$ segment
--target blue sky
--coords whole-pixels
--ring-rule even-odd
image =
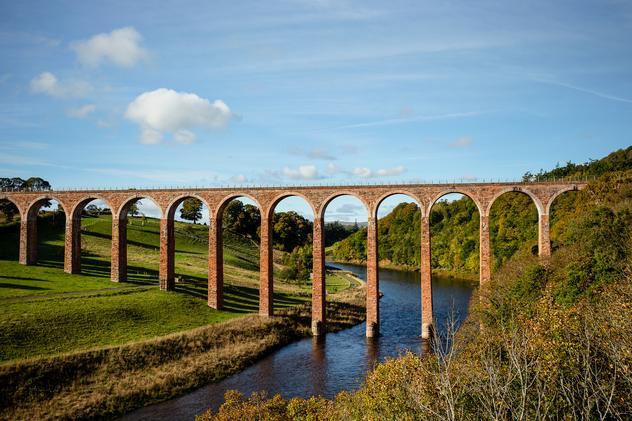
[[[296,0],[256,2],[130,2],[28,1],[0,3],[0,173],[4,176],[42,176],[57,188],[247,184],[388,183],[403,181],[459,179],[475,180],[519,178],[524,172],[550,168],[565,161],[584,162],[632,144],[632,1],[433,2]]]

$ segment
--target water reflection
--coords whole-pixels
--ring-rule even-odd
[[[380,269],[380,290],[385,294],[380,301],[380,338],[366,338],[364,323],[347,330],[317,338],[308,338],[286,346],[239,373],[214,384],[207,385],[184,396],[138,410],[123,418],[131,420],[191,419],[208,408],[217,409],[222,402],[225,390],[236,389],[246,395],[259,391],[266,390],[270,396],[278,393],[286,398],[319,395],[331,398],[343,390],[354,390],[359,387],[367,372],[387,357],[395,357],[408,350],[418,353],[427,352],[428,342],[420,338],[421,328],[420,280],[418,272],[406,272]],[[466,316],[470,297],[474,287],[470,282],[438,277],[433,277],[433,306],[436,325],[440,332],[453,312],[458,323]],[[327,263],[352,272],[362,279],[367,279],[365,266]]]

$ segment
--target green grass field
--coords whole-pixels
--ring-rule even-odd
[[[53,225],[49,216],[39,222],[38,263],[35,267],[18,265],[18,225],[0,229],[0,361],[74,351],[150,338],[225,320],[258,311],[259,251],[256,243],[227,232],[224,237],[225,308],[222,312],[207,307],[207,226],[176,223],[176,291],[162,292],[158,287],[159,243],[159,220],[131,218],[128,228],[128,282],[114,283],[110,281],[111,217],[82,218],[82,275],[68,275],[63,272],[64,229],[59,220]],[[300,304],[310,299],[311,285],[275,281],[274,305],[278,308]],[[349,288],[354,281],[344,273],[327,273],[327,291],[333,293]]]

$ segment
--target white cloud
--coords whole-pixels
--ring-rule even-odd
[[[70,108],[66,110],[66,113],[69,117],[81,119],[86,117],[92,113],[96,110],[96,106],[93,104],[86,104],[86,105],[74,108]]]
[[[230,180],[235,183],[245,183],[249,181],[247,177],[245,175],[241,174],[230,177]]]
[[[295,169],[287,167],[284,167],[282,172],[283,176],[293,179],[298,179],[311,180],[319,178],[317,168],[313,165],[303,165]]]
[[[88,94],[93,89],[87,82],[79,81],[70,81],[62,83],[59,81],[55,75],[49,72],[43,72],[31,80],[30,84],[30,88],[33,93],[37,93],[46,94],[57,98],[82,97]]]
[[[76,52],[78,60],[83,64],[88,66],[95,67],[99,66],[103,61],[109,61],[120,67],[132,67],[141,60],[145,59],[148,55],[147,51],[140,46],[143,37],[132,27],[126,27],[113,30],[109,33],[101,33],[94,36],[87,40],[75,42],[70,47]]]
[[[196,137],[192,130],[196,128],[215,129],[220,129],[225,127],[233,116],[233,114],[227,105],[221,100],[215,100],[213,103],[192,93],[177,92],[169,89],[162,88],[144,93],[135,98],[128,106],[125,114],[126,118],[138,124],[141,130],[141,143],[150,144],[155,144],[161,141],[165,133],[171,133],[175,141],[188,144],[194,142]]]
[[[403,166],[397,166],[397,167],[382,169],[375,170],[375,171],[365,167],[358,167],[353,169],[352,173],[357,176],[365,178],[376,177],[385,177],[398,175],[403,174],[407,169]]]
[[[329,163],[327,166],[326,171],[328,175],[334,175],[340,172],[342,172],[342,170],[339,166],[334,163]]]
[[[457,148],[462,148],[469,147],[473,142],[471,138],[469,137],[461,137],[459,138],[458,138],[452,142],[451,142],[450,146]]]
[[[359,168],[354,168],[353,173],[355,175],[362,177],[370,177],[372,173],[372,172],[369,168],[363,167],[357,167]]]

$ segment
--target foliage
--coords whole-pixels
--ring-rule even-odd
[[[342,392],[333,400],[312,400],[311,412],[298,414],[298,418],[371,420],[376,419],[434,420],[525,419],[628,419],[632,416],[632,229],[632,170],[604,175],[568,201],[582,204],[563,217],[574,216],[560,231],[561,242],[550,260],[540,261],[530,253],[515,254],[498,270],[489,286],[481,291],[481,304],[477,305],[457,334],[449,324],[446,336],[433,338],[433,353],[422,357],[409,353],[381,364],[370,374],[357,392]],[[256,395],[249,399],[229,394],[227,403],[215,414],[208,412],[202,416],[203,421],[237,419],[255,414],[262,419],[292,419],[289,406],[304,408],[310,401],[298,399],[286,401],[278,397],[268,400]],[[557,211],[563,213],[569,210],[562,206]]]
[[[195,224],[198,220],[202,218],[202,203],[200,199],[194,198],[188,198],[183,201],[181,210],[180,211],[181,218],[191,221]]]
[[[528,171],[523,177],[523,181],[532,181],[556,179],[562,178],[581,179],[585,177],[598,177],[608,173],[620,171],[624,171],[632,169],[632,146],[618,150],[599,160],[591,160],[583,164],[575,164],[570,161],[560,168],[559,163],[554,170],[546,172],[542,170],[535,175]]]
[[[537,208],[530,197],[525,194],[517,192],[510,192],[502,195],[493,203],[490,213],[490,238],[494,261],[494,267],[498,269],[521,249],[537,254],[538,214]]]
[[[18,208],[11,202],[7,200],[0,200],[0,215],[2,215],[4,220],[3,222],[8,223],[12,222],[16,214],[20,213],[19,212]]]
[[[287,212],[274,213],[273,226],[273,239],[275,247],[282,251],[289,252],[293,251],[296,247],[306,245],[312,242],[313,223],[294,211]]]
[[[478,272],[479,258],[479,216],[477,208],[473,201],[468,196],[451,202],[439,201],[433,206],[430,216],[430,227],[432,250],[431,260],[432,267],[455,272],[474,273]]]
[[[295,280],[301,282],[306,282],[310,280],[310,274],[312,270],[313,261],[312,254],[312,244],[307,244],[307,245],[295,247],[291,253],[284,255],[283,264],[286,266],[281,273],[281,277],[287,281]]]
[[[359,227],[357,223],[353,225],[347,225],[343,224],[338,221],[334,221],[325,224],[324,228],[325,236],[325,247],[329,247],[335,243],[344,239],[359,230]]]
[[[439,201],[432,207],[430,218],[432,249],[432,268],[463,273],[477,273],[479,266],[479,215],[476,205],[467,196],[450,202]],[[490,211],[490,237],[493,259],[493,266],[496,270],[517,254],[537,254],[537,232],[538,212],[532,200],[525,194],[517,192],[509,192],[496,199]],[[420,237],[419,232],[420,211],[411,204],[399,204],[388,216],[378,220],[378,243],[380,260],[403,267],[419,268]],[[602,181],[592,182],[589,190],[591,199],[604,202],[612,201],[612,190],[602,186],[604,179],[616,184],[617,191],[631,191],[632,187],[621,178],[625,172],[615,172],[621,170],[632,169],[632,146],[612,153],[601,159],[582,164],[568,163],[551,171],[525,175],[525,181],[531,181],[565,177],[576,178],[602,176]],[[571,233],[567,228],[589,202],[573,191],[560,196],[554,201],[550,217],[552,245],[554,249],[569,242]],[[334,259],[341,261],[366,262],[366,229],[361,229],[345,239],[334,244],[332,250]]]
[[[26,180],[18,177],[10,178],[6,178],[2,177],[4,178],[0,178],[0,190],[7,191],[47,191],[51,190],[51,186],[49,182],[39,177],[31,177]]]
[[[475,204],[469,199],[465,197],[452,202],[439,201],[433,208],[430,217],[432,244],[432,267],[467,273],[475,273],[478,269],[478,214]],[[380,260],[403,267],[418,268],[420,264],[420,222],[421,212],[415,203],[400,203],[392,212],[378,221],[378,251]],[[367,229],[363,228],[341,241],[333,245],[332,252],[334,259],[342,261],[366,262],[366,247]]]
[[[222,223],[223,228],[229,230],[257,241],[259,240],[259,230],[261,219],[259,209],[255,206],[248,204],[244,204],[238,200],[232,200],[226,207],[223,214]]]
[[[137,201],[135,202],[130,204],[128,208],[127,215],[130,216],[134,217],[140,215],[141,213],[138,206],[138,202]]]
[[[51,186],[49,182],[39,177],[31,177],[26,180],[24,180],[18,177],[10,178],[4,178],[0,178],[0,191],[47,191],[51,190]],[[0,200],[0,215],[2,215],[6,223],[12,222],[15,215],[18,214],[18,209],[14,204],[6,200]],[[50,202],[46,200],[44,206],[50,206]]]

